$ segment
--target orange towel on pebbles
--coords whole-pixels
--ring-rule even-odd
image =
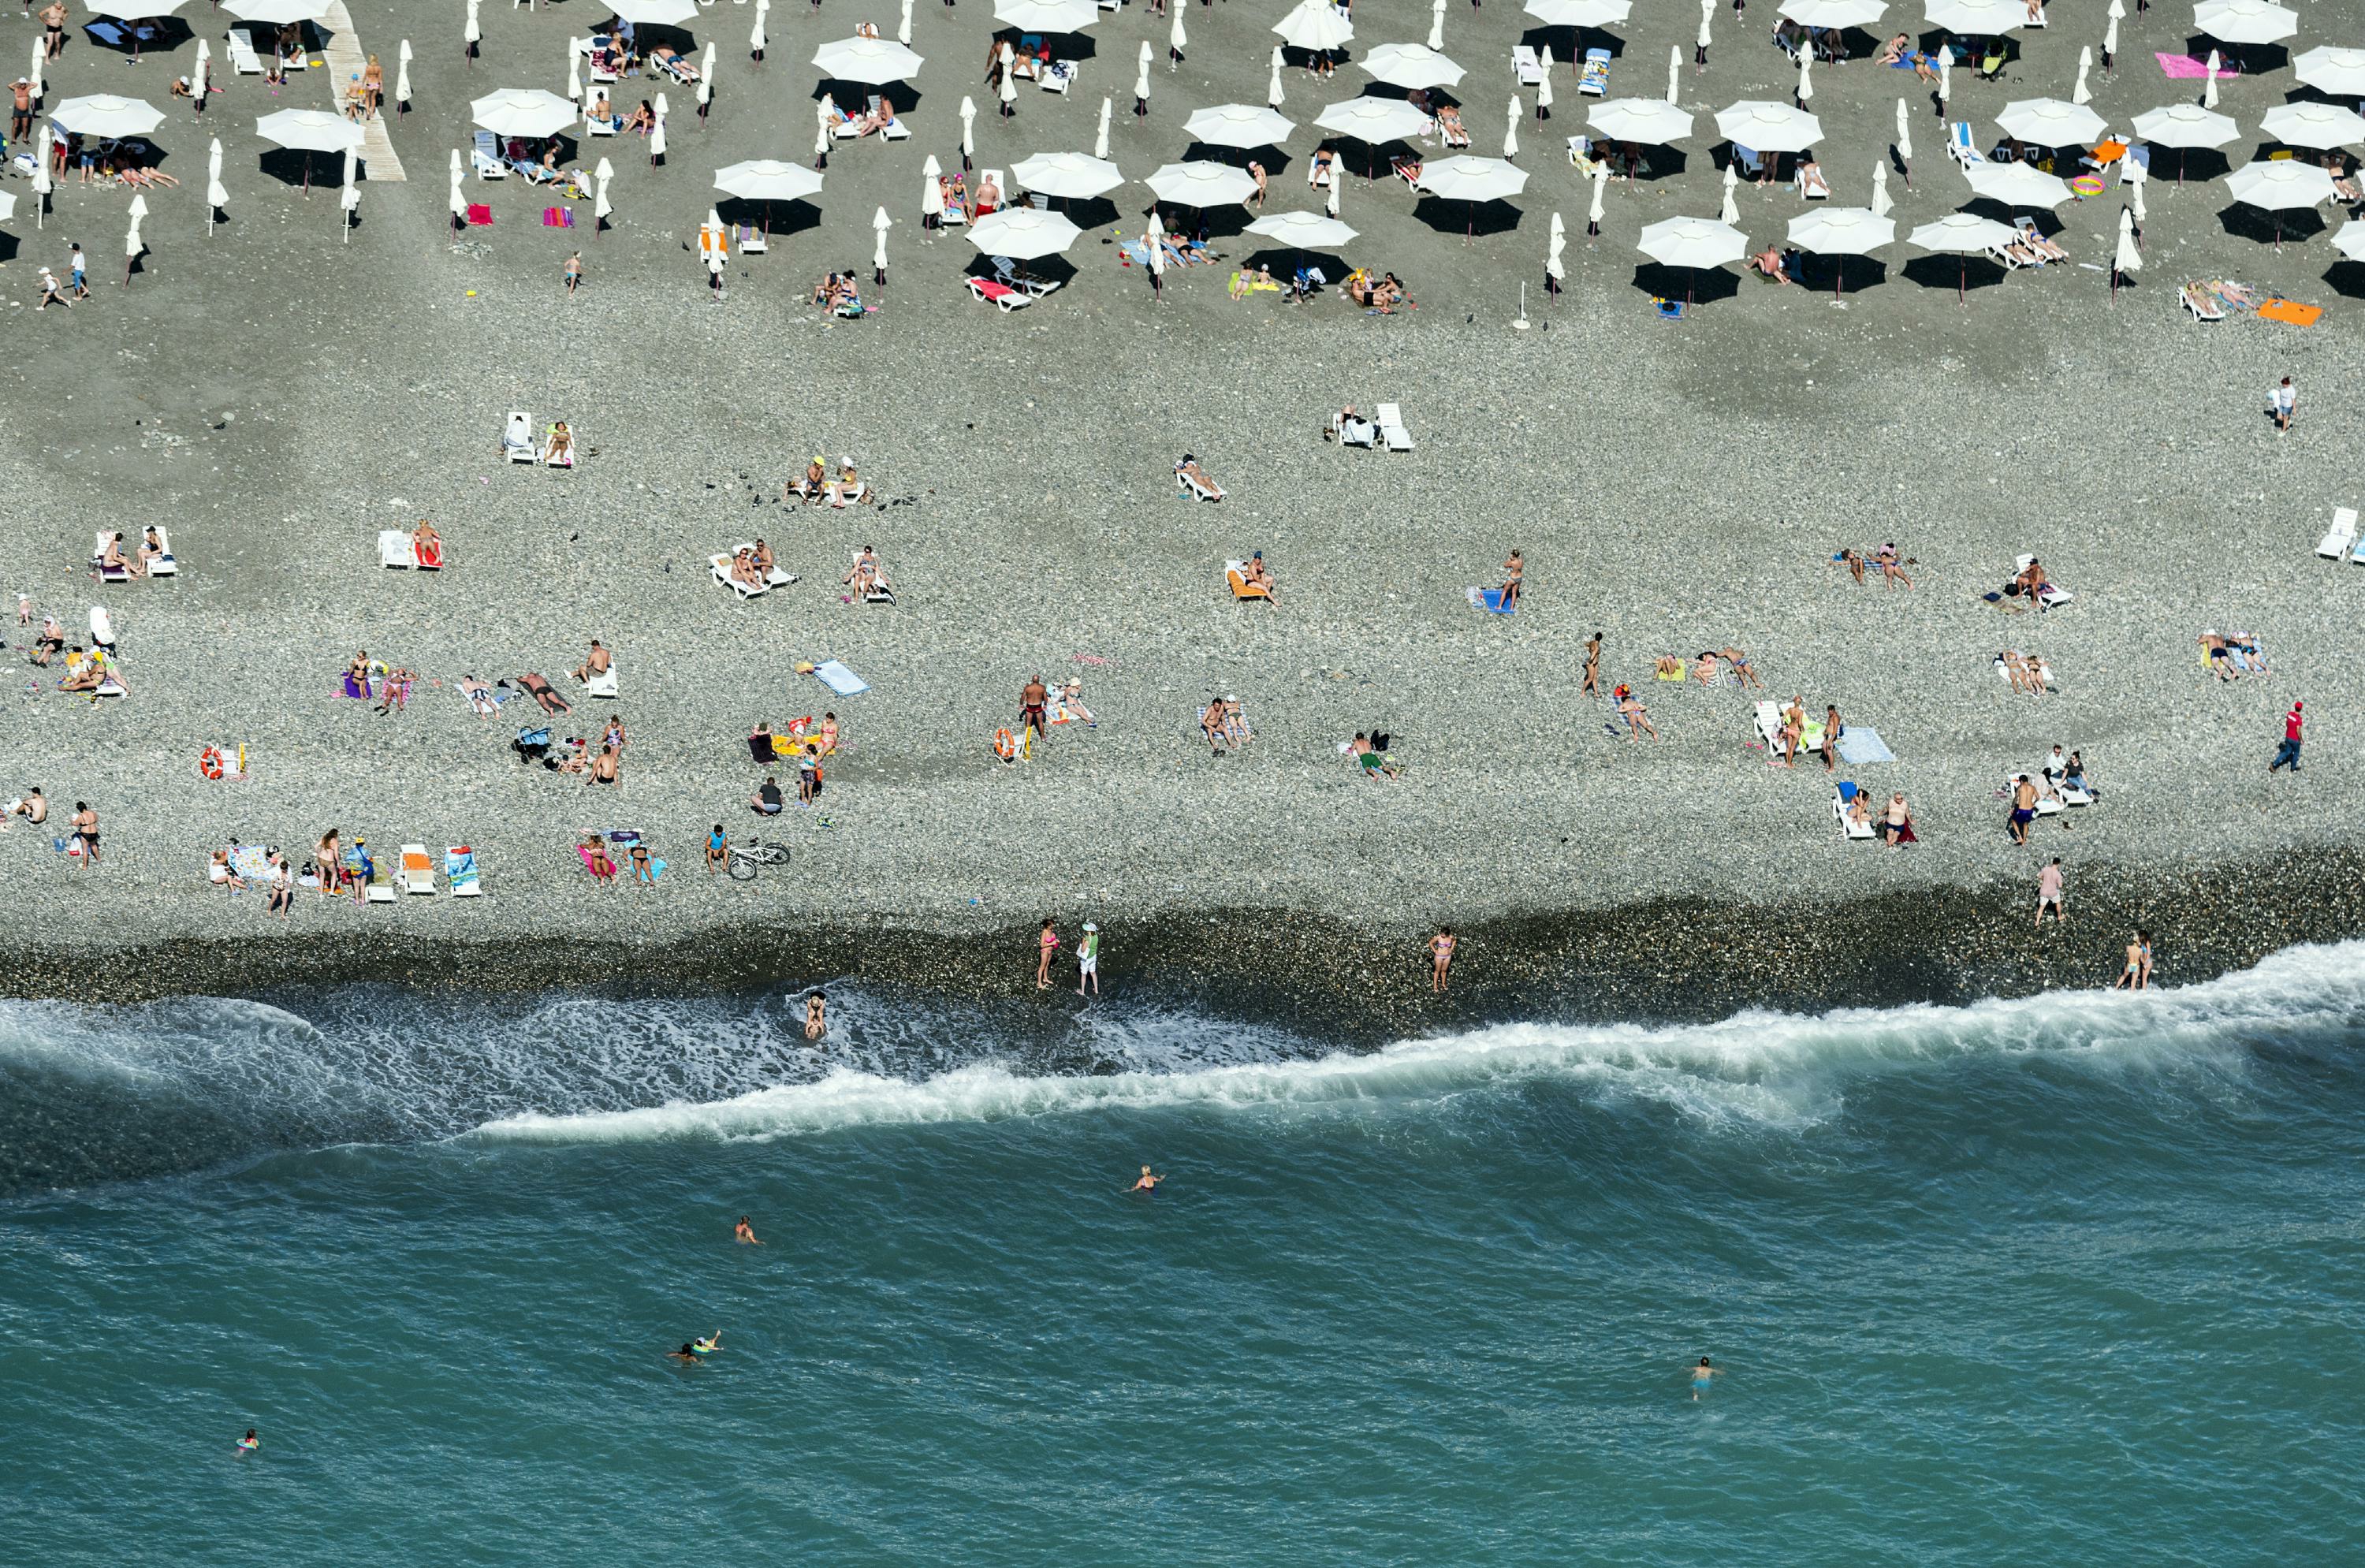
[[[2301,327],[2314,326],[2324,313],[2321,308],[2301,304],[2278,297],[2263,301],[2258,308],[2258,316]]]

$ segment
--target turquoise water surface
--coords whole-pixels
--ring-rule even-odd
[[[372,991],[107,1012],[21,1003],[0,1012],[0,1559],[12,1563],[2338,1563],[2365,1562],[2357,1369],[2365,1285],[2365,944],[2286,952],[2258,969],[2186,990],[1669,1026],[1516,1025],[1367,1054],[1172,1012],[968,1009],[833,989],[837,1031],[816,1051],[795,1033],[796,996],[446,1005]],[[719,1328],[721,1350],[695,1368],[664,1352]],[[1171,1176],[1154,1199],[1123,1192],[1144,1160]],[[1706,1353],[1722,1372],[1697,1402],[1686,1369]],[[733,1244],[744,1212],[767,1245]]]

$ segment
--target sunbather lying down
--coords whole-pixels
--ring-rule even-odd
[[[1179,482],[1185,489],[1206,499],[1221,501],[1226,492],[1207,476],[1196,462],[1193,454],[1186,453],[1174,465]]]
[[[501,684],[521,689],[532,698],[545,713],[558,715],[571,713],[571,705],[538,673],[525,673]]]

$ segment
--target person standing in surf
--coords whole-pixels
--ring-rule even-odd
[[[1059,944],[1059,939],[1054,928],[1054,920],[1047,916],[1042,922],[1038,938],[1038,961],[1037,978],[1037,990],[1050,989],[1049,967],[1053,955]]]
[[[1090,982],[1093,995],[1100,994],[1097,967],[1100,946],[1099,928],[1095,923],[1086,922],[1083,927],[1083,933],[1078,951],[1080,969],[1078,992],[1080,996],[1086,994],[1086,983]]]
[[[2123,971],[2110,989],[2144,990],[2147,977],[2149,952],[2147,933],[2139,929],[2135,939],[2126,946]]]
[[[1456,940],[1449,926],[1440,926],[1427,945],[1432,960],[1432,992],[1442,995],[1447,991],[1449,972],[1452,959]]]

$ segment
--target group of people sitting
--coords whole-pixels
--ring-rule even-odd
[[[1940,79],[1936,57],[1913,48],[1913,40],[1908,33],[1900,31],[1887,41],[1877,55],[1874,64],[1900,68],[1911,67],[1917,80],[1934,86]]]
[[[813,290],[812,302],[835,316],[850,319],[864,315],[867,308],[861,297],[855,273],[849,269],[829,273]]]
[[[828,476],[824,457],[815,455],[801,475],[787,483],[782,499],[796,498],[809,505],[824,503],[839,509],[861,501],[867,494],[867,487],[850,456],[842,461],[838,476],[834,482]]]
[[[1910,590],[1915,586],[1904,568],[1917,563],[1902,556],[1895,542],[1886,542],[1868,557],[1855,547],[1844,547],[1832,558],[1834,562],[1845,566],[1857,585],[1862,586],[1866,580],[1866,569],[1868,564],[1877,568],[1886,587],[1892,588],[1900,586]]]
[[[769,767],[779,757],[810,755],[819,759],[837,755],[841,732],[834,711],[825,711],[817,722],[810,714],[790,721],[777,732],[768,721],[758,721],[745,740],[751,759],[759,767]]]
[[[2050,579],[2040,559],[2031,555],[2019,566],[2014,575],[1997,589],[1982,596],[1983,600],[2011,611],[2018,611],[2032,602],[2043,612],[2069,596]]]
[[[1211,749],[1211,756],[1222,756],[1227,748],[1236,750],[1252,739],[1252,734],[1245,718],[1243,706],[1235,694],[1227,693],[1211,699],[1199,714],[1199,726]]]
[[[126,554],[124,533],[118,531],[112,533],[100,552],[100,562],[104,573],[110,575],[120,573],[136,579],[149,576],[153,563],[168,554],[156,527],[150,525],[143,530],[141,540],[131,554]]]
[[[1153,243],[1160,249],[1165,265],[1175,267],[1217,263],[1223,259],[1203,238],[1161,229],[1154,233],[1146,230],[1138,241],[1126,241],[1119,246],[1122,259],[1135,265],[1149,267]]]
[[[1857,826],[1870,824],[1883,842],[1893,849],[1918,841],[1906,797],[1902,792],[1893,792],[1876,820],[1869,803],[1869,792],[1858,789],[1843,812],[1847,822]]]
[[[595,832],[586,834],[577,846],[577,856],[597,884],[613,889],[620,867],[609,846],[609,835]],[[656,886],[656,872],[663,863],[654,860],[647,844],[637,832],[619,833],[615,836],[623,843],[633,869],[630,880],[639,885]]]
[[[763,539],[757,539],[753,544],[740,546],[734,550],[728,570],[729,578],[752,589],[764,589],[769,586],[776,563],[775,552]]]
[[[1720,673],[1720,660],[1730,672],[1734,682],[1744,689],[1764,689],[1764,685],[1745,652],[1734,645],[1714,650],[1704,650],[1692,661],[1672,654],[1663,654],[1654,659],[1654,678],[1677,683],[1687,678],[1703,686],[1716,685]]]
[[[1394,313],[1397,308],[1412,308],[1416,305],[1408,297],[1401,282],[1392,271],[1374,275],[1368,268],[1359,268],[1349,274],[1341,286],[1351,302],[1360,308],[1381,314]]]
[[[621,110],[613,105],[604,87],[596,86],[591,89],[584,118],[606,130],[617,133],[650,134],[656,129],[656,118],[653,103],[646,98],[629,111]]]
[[[96,696],[103,694],[119,694],[129,691],[119,664],[106,649],[95,647],[85,652],[78,644],[65,655],[66,674],[59,682],[58,690]],[[48,663],[46,659],[36,658],[36,663]]]
[[[1764,250],[1752,253],[1747,260],[1750,270],[1779,285],[1788,286],[1799,281],[1799,273],[1803,262],[1802,253],[1795,247],[1786,249],[1770,242]]]
[[[2221,681],[2232,681],[2247,675],[2270,675],[2273,672],[2264,655],[2255,633],[2237,632],[2220,633],[2213,628],[2204,632],[2199,638],[2208,670]]]
[[[2068,262],[2071,258],[2068,251],[2044,234],[2032,220],[2023,218],[2016,224],[2018,238],[2006,242],[2001,248],[2005,253],[2024,266],[2038,267]]]

